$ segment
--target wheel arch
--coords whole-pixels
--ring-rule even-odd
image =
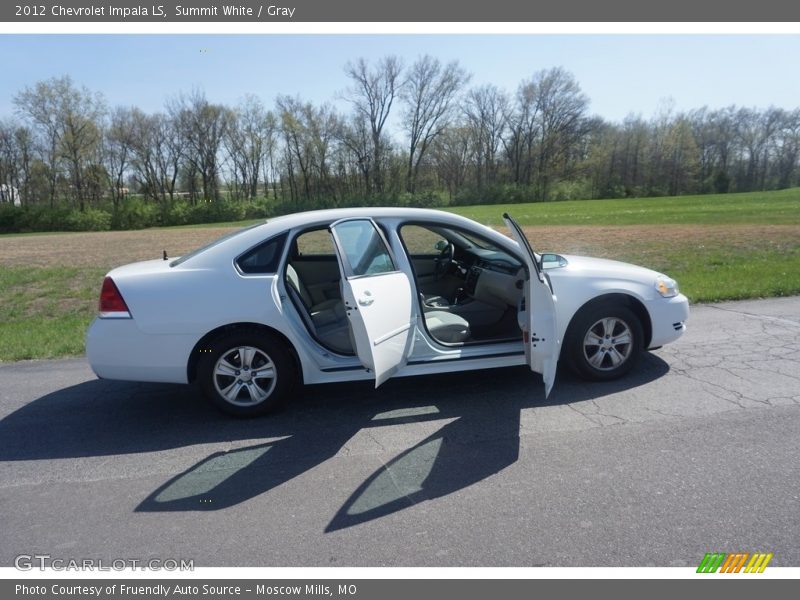
[[[599,295],[593,298],[584,303],[572,316],[565,332],[564,339],[569,339],[573,325],[580,314],[589,308],[604,304],[620,304],[627,307],[636,315],[640,322],[643,330],[644,338],[644,342],[643,349],[647,349],[652,339],[652,323],[650,315],[646,307],[639,299],[632,295],[618,292]],[[566,345],[562,343],[561,353],[563,353]]]
[[[248,322],[237,322],[228,324],[215,328],[204,335],[195,345],[190,354],[187,364],[187,379],[190,383],[195,381],[197,377],[197,367],[202,354],[217,339],[222,336],[236,331],[265,333],[274,336],[284,343],[295,364],[301,382],[303,377],[302,364],[294,346],[285,334],[271,327],[260,323]]]

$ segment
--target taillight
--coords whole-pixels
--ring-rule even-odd
[[[105,277],[101,290],[99,304],[100,317],[121,318],[130,318],[130,312],[120,292],[111,277]]]

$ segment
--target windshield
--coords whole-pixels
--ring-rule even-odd
[[[468,233],[460,229],[455,231],[458,235],[466,240],[473,246],[482,249],[493,251],[500,251],[500,248],[483,238],[479,238],[470,233]]]

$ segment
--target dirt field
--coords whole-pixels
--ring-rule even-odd
[[[773,249],[794,248],[800,243],[800,225],[629,225],[625,226],[566,226],[526,227],[525,231],[537,250],[608,257],[626,257],[633,253],[638,256],[658,258],[667,248],[693,249],[702,254],[713,252],[716,247],[735,248],[740,251],[749,248]],[[188,229],[156,229],[133,231],[30,235],[26,236],[0,236],[0,266],[66,266],[111,268],[134,261],[160,258],[164,249],[172,257],[178,256],[235,229],[227,227]]]

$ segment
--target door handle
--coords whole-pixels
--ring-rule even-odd
[[[363,296],[357,300],[359,305],[364,306],[370,306],[374,301],[374,299],[369,291],[364,291],[364,296]]]

